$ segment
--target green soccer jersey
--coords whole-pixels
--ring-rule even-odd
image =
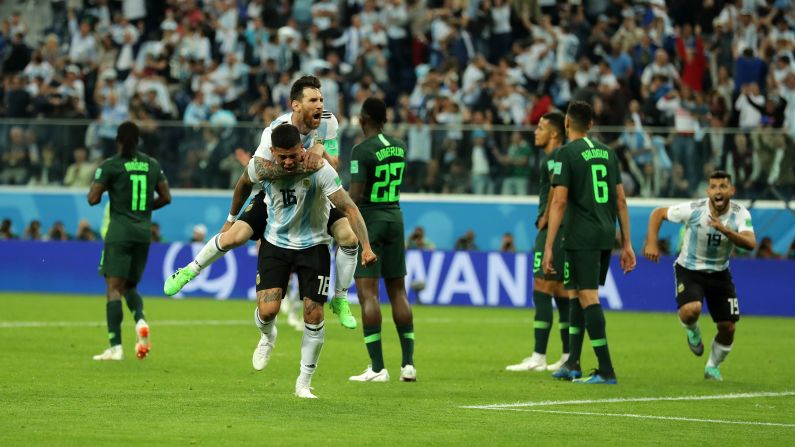
[[[616,154],[605,145],[586,137],[571,142],[561,148],[557,154],[552,181],[552,186],[563,186],[568,188],[568,203],[565,220],[576,223],[564,226],[563,243],[566,250],[608,250],[613,248],[616,234],[616,186],[621,183],[620,170]]]
[[[142,153],[137,153],[131,158],[126,158],[116,155],[106,159],[96,171],[94,181],[104,185],[108,193],[110,201],[109,224],[105,238],[105,242],[148,242],[151,238],[151,224],[152,204],[156,187],[159,182],[166,180],[158,161]]]
[[[539,195],[538,220],[542,217],[548,205],[549,195],[549,191],[551,184],[551,178],[554,172],[554,168],[556,163],[556,155],[561,148],[557,148],[548,154],[544,154],[541,160],[539,179]]]
[[[360,208],[395,208],[399,207],[400,192],[405,166],[406,144],[400,139],[382,134],[378,134],[363,141],[352,149],[351,170],[352,182],[360,182],[365,184],[364,195]]]

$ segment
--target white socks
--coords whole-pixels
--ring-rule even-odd
[[[334,297],[340,296],[347,297],[347,291],[353,281],[354,275],[356,270],[357,264],[358,245],[356,246],[339,246],[336,253],[335,262],[336,271],[335,280],[335,290]]]
[[[221,249],[220,244],[220,238],[221,234],[219,233],[211,238],[198,253],[195,259],[185,268],[189,268],[192,271],[197,274],[217,260],[224,256],[224,255],[228,250]]]
[[[691,324],[686,323],[680,319],[681,320],[679,320],[683,327],[689,330],[693,331],[697,331],[699,330],[699,326],[697,321]]]
[[[706,367],[718,367],[720,363],[724,361],[726,357],[730,352],[733,345],[723,345],[719,343],[713,339],[712,346],[709,358]]]
[[[256,325],[264,335],[269,336],[272,334],[274,327],[276,318],[270,321],[262,321],[259,314],[259,308],[255,307],[254,319]]]
[[[298,383],[308,386],[311,384],[312,375],[314,374],[324,341],[325,334],[324,321],[319,322],[321,323],[315,324],[305,323],[304,333],[302,338],[300,374],[298,378]]]

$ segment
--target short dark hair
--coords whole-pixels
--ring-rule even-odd
[[[294,82],[291,88],[290,95],[290,101],[294,100],[301,101],[303,97],[303,90],[306,88],[312,88],[319,89],[321,88],[321,84],[318,78],[314,76],[308,75],[300,78]]]
[[[271,137],[271,142],[273,147],[283,149],[288,149],[293,147],[301,142],[300,134],[296,126],[289,124],[282,124],[273,129]]]
[[[375,97],[368,97],[364,102],[361,111],[362,117],[367,119],[378,125],[382,125],[387,122],[386,112],[387,110],[386,105],[383,100]]]
[[[732,183],[732,179],[731,175],[727,172],[722,170],[715,170],[710,174],[709,179],[727,179],[729,183]]]
[[[542,120],[543,119],[547,120],[554,130],[558,132],[562,139],[565,139],[565,128],[564,124],[565,116],[561,113],[556,111],[554,112],[549,112],[542,116]]]
[[[123,156],[130,156],[135,152],[138,145],[139,137],[139,129],[137,125],[131,121],[127,121],[118,126],[117,133],[116,142],[120,144],[122,149],[121,150]]]
[[[593,120],[593,109],[591,105],[583,101],[574,101],[570,103],[566,113],[574,127],[578,130],[582,131],[586,131]]]

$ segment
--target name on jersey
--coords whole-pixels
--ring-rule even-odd
[[[599,149],[593,148],[595,149],[590,149],[585,151],[581,154],[585,161],[588,161],[594,158],[609,159],[609,154],[607,150],[603,149]]]
[[[127,172],[134,171],[148,172],[149,168],[148,162],[136,161],[135,160],[124,163],[124,167]]]
[[[405,158],[405,149],[401,147],[396,146],[392,146],[383,148],[376,152],[376,157],[380,162],[386,158],[396,156],[394,157],[398,157]]]

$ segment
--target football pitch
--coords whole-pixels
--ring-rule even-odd
[[[783,445],[795,438],[795,386],[789,376],[795,368],[795,319],[744,316],[738,325],[734,349],[722,367],[723,383],[703,380],[705,357],[695,358],[686,346],[685,334],[674,314],[607,312],[608,336],[619,382],[618,386],[592,386],[553,381],[547,373],[513,373],[504,371],[505,365],[518,362],[532,351],[532,309],[498,309],[415,306],[417,383],[399,383],[400,347],[386,305],[383,343],[386,365],[393,379],[388,383],[352,383],[346,378],[359,373],[369,364],[360,330],[344,330],[327,307],[326,341],[313,384],[318,400],[301,400],[292,395],[299,364],[301,334],[280,322],[278,343],[267,369],[258,373],[251,367],[251,354],[260,334],[251,320],[254,303],[243,301],[145,299],[147,318],[152,330],[152,353],[143,362],[135,358],[133,320],[126,308],[123,328],[124,362],[95,362],[90,357],[105,349],[104,297],[1,293],[0,306],[0,445],[497,445]],[[715,329],[708,316],[701,319],[707,351]],[[549,350],[550,361],[556,361],[561,351],[556,325]],[[587,339],[582,362],[585,370],[597,364]]]

